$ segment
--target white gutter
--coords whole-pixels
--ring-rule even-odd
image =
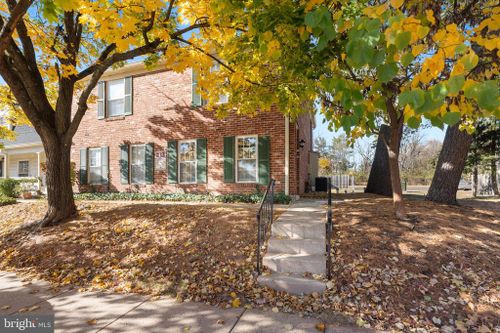
[[[290,180],[289,167],[289,146],[290,142],[289,133],[290,120],[288,115],[286,115],[285,118],[285,171],[285,185],[284,187],[285,195],[289,195]]]
[[[39,142],[34,142],[30,143],[18,144],[6,145],[4,141],[3,151],[9,150],[11,149],[28,148],[32,147],[43,146],[42,142],[41,141]]]

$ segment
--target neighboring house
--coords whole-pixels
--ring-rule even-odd
[[[258,186],[262,191],[272,177],[276,180],[276,191],[294,195],[303,193],[309,181],[309,155],[312,150],[312,132],[314,125],[314,114],[306,113],[293,122],[276,110],[259,112],[254,118],[233,114],[223,119],[217,119],[214,113],[200,107],[203,102],[195,90],[196,86],[191,70],[179,73],[164,69],[147,71],[141,63],[135,63],[105,73],[95,92],[98,97],[97,103],[90,105],[73,140],[72,159],[77,165],[79,182],[75,191],[186,192],[239,193],[256,191]]]
[[[32,127],[24,125],[20,126],[15,126],[3,124],[5,126],[9,126],[15,133],[16,136],[14,141],[6,140],[0,140],[0,178],[27,179],[38,179],[39,181],[34,183],[35,190],[39,190],[44,191],[44,179],[41,169],[41,165],[45,160],[45,155],[41,140],[37,133]]]

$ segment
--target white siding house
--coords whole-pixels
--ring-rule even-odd
[[[16,135],[15,140],[0,140],[0,178],[25,179],[34,179],[38,180],[34,184],[35,189],[45,192],[45,180],[41,168],[41,164],[45,162],[45,155],[41,140],[34,129],[32,127],[24,126],[11,127],[14,131]]]

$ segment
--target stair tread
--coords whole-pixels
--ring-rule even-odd
[[[289,293],[298,295],[301,294],[309,294],[315,292],[323,292],[326,288],[326,283],[322,281],[317,280],[291,274],[277,273],[273,273],[269,275],[258,276],[258,282],[274,289],[284,291]]]
[[[311,262],[316,261],[326,261],[325,255],[323,254],[306,254],[284,253],[278,253],[269,252],[263,257],[270,260],[277,259],[281,259],[302,260],[307,260]]]
[[[272,240],[287,241],[294,242],[307,241],[305,242],[312,241],[316,242],[320,241],[324,243],[325,242],[325,238],[324,237],[308,238],[292,238],[283,236],[276,237],[273,236],[269,237],[270,242]]]

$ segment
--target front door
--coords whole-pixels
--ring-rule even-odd
[[[0,178],[4,177],[3,176],[3,166],[4,160],[0,160]]]

